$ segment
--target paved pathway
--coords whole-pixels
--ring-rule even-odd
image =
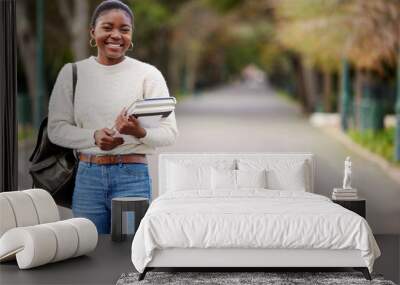
[[[180,135],[177,141],[173,146],[160,149],[159,152],[311,152],[315,154],[317,167],[315,186],[315,192],[326,196],[330,196],[332,189],[341,185],[343,176],[343,165],[345,157],[351,155],[353,163],[353,186],[359,189],[361,195],[367,199],[367,218],[375,234],[400,233],[400,186],[390,178],[376,165],[360,157],[316,128],[310,125],[307,118],[302,115],[297,105],[275,95],[272,90],[264,87],[252,87],[241,84],[237,84],[213,90],[179,102],[177,112],[177,118]],[[158,193],[157,180],[157,155],[150,157],[151,170],[155,194]]]

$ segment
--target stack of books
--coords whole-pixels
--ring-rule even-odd
[[[337,200],[354,200],[359,198],[358,195],[357,189],[353,188],[349,189],[338,188],[334,188],[332,195],[332,199]]]
[[[143,127],[148,128],[155,128],[159,126],[161,118],[167,117],[174,111],[176,103],[176,99],[173,97],[164,97],[160,98],[153,98],[134,101],[127,109],[127,115],[131,116],[135,116],[139,121]]]
[[[175,109],[176,101],[175,97],[164,97],[160,98],[154,98],[134,101],[127,109],[127,115],[132,115],[136,117],[151,116],[157,116],[161,115],[162,117],[166,117]]]

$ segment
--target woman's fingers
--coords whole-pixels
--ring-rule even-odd
[[[110,150],[124,143],[124,139],[121,137],[112,137],[115,133],[115,131],[111,129],[105,128],[102,129],[95,132],[95,137],[96,145],[102,150]]]
[[[124,107],[118,115],[118,117],[123,116],[126,114],[126,108]]]
[[[114,140],[114,138],[109,136],[105,136],[101,138],[101,142],[105,144],[111,144],[109,145],[113,144]]]
[[[119,127],[120,128],[122,123],[124,122],[124,118],[125,118],[124,116],[125,108],[120,111],[122,112],[120,112],[115,120],[115,125],[118,131],[119,131]]]
[[[114,142],[115,146],[116,146],[120,145],[124,143],[124,141],[122,137],[116,137],[115,139],[114,137]]]
[[[128,119],[130,122],[137,123],[138,121],[138,119],[133,115],[132,115],[128,117]]]
[[[102,138],[102,142],[108,144],[112,145],[116,144],[118,145],[123,143],[124,142],[122,137],[114,137],[106,136]]]
[[[109,150],[113,149],[118,146],[124,143],[124,141],[122,137],[116,137],[118,138],[114,138],[111,142],[107,141],[107,142],[104,141],[100,143],[100,148],[103,150]]]
[[[124,107],[118,115],[116,119],[116,121],[127,120],[127,111],[125,107]]]
[[[103,130],[105,134],[112,137],[115,133],[115,131],[111,129],[107,128],[104,128]]]
[[[105,128],[102,130],[104,131],[104,135],[101,139],[104,143],[113,144],[116,142],[114,141],[120,142],[122,140],[123,143],[123,139],[120,137],[113,137],[114,134],[115,136],[116,131],[111,129]]]
[[[126,127],[129,123],[128,117],[126,116],[126,112],[125,107],[118,116],[115,122],[116,128],[120,133],[122,128],[123,129],[126,128]]]

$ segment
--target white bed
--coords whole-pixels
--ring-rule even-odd
[[[348,267],[360,268],[368,279],[375,260],[381,254],[366,220],[356,214],[332,202],[324,196],[313,194],[314,188],[315,162],[312,154],[306,153],[275,154],[267,153],[228,153],[196,154],[180,153],[178,154],[162,154],[159,158],[159,188],[160,196],[154,200],[139,227],[132,244],[132,261],[137,270],[142,273],[141,279],[149,268],[160,267]],[[251,187],[262,181],[266,170],[266,187]],[[235,188],[229,184],[230,174],[234,175]],[[209,167],[213,168],[211,178],[208,175]],[[191,170],[200,169],[193,177]],[[210,185],[205,183],[209,178],[213,181]]]

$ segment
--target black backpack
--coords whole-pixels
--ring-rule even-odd
[[[33,187],[38,188],[42,188],[50,193],[58,205],[71,208],[72,204],[72,196],[75,184],[75,177],[79,160],[75,157],[73,149],[67,148],[53,144],[48,137],[47,128],[48,118],[46,117],[41,123],[37,139],[36,146],[29,160],[32,164],[30,167],[29,172],[32,177],[33,183]],[[74,105],[76,83],[77,81],[77,68],[75,63],[72,63],[73,77],[73,96],[72,101]]]

